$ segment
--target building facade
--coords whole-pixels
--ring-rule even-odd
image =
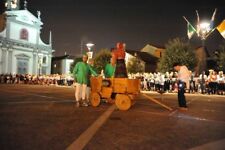
[[[163,55],[165,51],[165,48],[159,48],[149,44],[148,44],[143,48],[142,47],[141,52],[146,52],[153,56],[158,57],[156,58],[161,58]]]
[[[157,62],[158,64],[159,58],[155,56],[154,56],[151,54],[146,52],[140,51],[126,50],[126,56],[125,60],[126,64],[127,65],[130,60],[131,62],[133,58],[134,60],[134,58],[138,60],[139,64],[139,69],[142,68],[143,68],[143,72],[156,72],[157,66]]]
[[[52,64],[51,73],[54,74],[65,74],[67,75],[72,73],[71,68],[73,64],[75,59],[77,58],[74,56],[67,55],[65,54],[64,56],[60,56],[54,57],[52,59]]]
[[[24,5],[24,9],[20,11],[19,1],[12,2],[11,0],[7,0],[6,3],[7,10],[5,12],[6,17],[5,28],[0,34],[0,74],[5,74],[9,73],[18,74],[50,74],[51,68],[51,63],[53,48],[52,50],[51,31],[49,37],[49,43],[47,44],[42,41],[40,35],[43,23],[40,17],[41,14],[39,10],[37,13],[37,17],[30,12],[25,8],[27,4],[25,0]]]

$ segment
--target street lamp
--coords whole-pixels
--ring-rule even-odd
[[[210,21],[202,22],[200,24],[200,20],[199,15],[197,10],[196,9],[197,19],[197,31],[186,18],[186,17],[183,18],[187,21],[188,29],[188,38],[190,39],[195,32],[197,33],[198,37],[200,37],[202,44],[203,50],[205,54],[204,55],[201,51],[201,56],[199,56],[203,58],[199,58],[199,61],[198,70],[195,71],[201,72],[202,70],[202,82],[203,84],[203,80],[205,84],[204,77],[205,71],[204,71],[207,67],[207,52],[205,46],[205,41],[207,38],[214,30],[212,25],[214,21],[217,9],[215,9],[212,16]],[[202,90],[203,93],[203,86],[201,86]]]
[[[92,43],[87,43],[86,45],[89,51],[91,51],[91,48],[95,45]]]
[[[200,27],[199,31],[199,35],[201,39],[202,40],[206,40],[206,39],[211,32],[212,30],[210,26],[210,23],[208,22],[203,22],[199,24],[199,29]]]
[[[93,57],[93,51],[91,51],[91,48],[95,45],[92,43],[87,43],[86,45],[89,51],[87,52],[88,58],[89,59]]]
[[[203,22],[199,24],[199,34],[198,34],[200,38],[202,41],[202,45],[205,52],[206,53],[205,45],[205,41],[206,39],[212,31],[211,26],[210,28],[210,23],[208,22]],[[201,84],[202,84],[201,87],[201,93],[203,94],[205,91],[205,71],[203,71],[207,68],[207,64],[206,59],[203,64],[203,62],[201,63],[202,67],[202,72],[201,81],[202,79]]]

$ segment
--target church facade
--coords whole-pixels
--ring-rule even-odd
[[[15,2],[8,0],[6,3],[7,10],[5,11],[6,17],[6,22],[5,29],[0,32],[0,74],[5,74],[9,73],[16,74],[51,74],[51,63],[53,48],[52,50],[51,31],[49,35],[49,40],[48,44],[44,43],[41,39],[40,35],[43,23],[40,17],[41,14],[39,10],[37,13],[37,17],[30,12],[26,9],[26,0],[24,3],[24,9],[20,10],[19,4],[19,0],[14,0]]]

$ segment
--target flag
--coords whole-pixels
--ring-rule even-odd
[[[187,34],[189,39],[191,39],[193,35],[196,31],[196,30],[188,21],[187,28]]]
[[[221,25],[217,26],[217,29],[223,37],[225,40],[225,20],[224,20],[219,24]]]

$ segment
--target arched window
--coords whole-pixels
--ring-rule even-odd
[[[45,55],[43,58],[43,64],[47,64],[47,57]]]
[[[20,39],[27,40],[28,40],[28,33],[27,29],[21,29],[20,34]]]

